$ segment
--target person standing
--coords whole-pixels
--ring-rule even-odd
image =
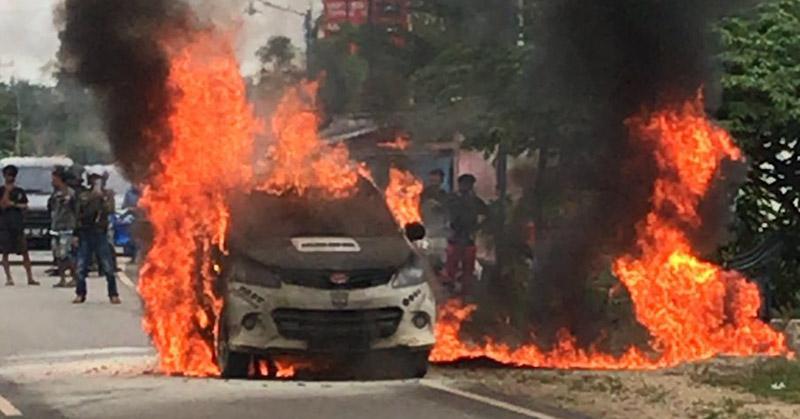
[[[69,186],[68,172],[63,168],[59,167],[52,172],[52,183],[54,191],[48,202],[48,206],[51,216],[52,246],[57,265],[60,280],[54,287],[58,288],[73,287],[77,285],[77,275],[73,255],[73,249],[76,244],[75,231],[77,224],[77,195],[74,189]],[[69,270],[72,278],[70,282],[66,282],[66,270]]]
[[[448,220],[448,209],[449,195],[444,189],[445,173],[439,168],[429,173],[427,182],[421,196],[420,203],[422,220],[427,232],[427,244],[426,253],[437,274],[443,272],[446,251],[450,232]]]
[[[115,209],[114,196],[113,192],[104,189],[103,175],[91,174],[89,178],[89,188],[80,193],[78,199],[78,217],[77,232],[79,244],[78,251],[78,274],[76,294],[73,304],[81,304],[85,302],[88,290],[86,280],[94,257],[96,256],[107,282],[108,296],[112,304],[122,304],[118,293],[114,265],[114,252],[108,240],[109,217]]]
[[[464,288],[470,285],[475,276],[475,265],[477,252],[476,237],[481,223],[488,215],[488,208],[485,202],[478,197],[473,189],[477,179],[472,175],[466,174],[458,178],[458,190],[450,200],[450,224],[452,231],[448,244],[445,272],[452,285],[460,284]]]
[[[22,256],[29,285],[34,286],[41,285],[33,279],[30,259],[27,246],[27,240],[24,230],[24,212],[28,207],[28,199],[24,190],[16,186],[16,179],[19,171],[16,166],[10,165],[3,168],[4,185],[0,189],[0,220],[2,224],[0,233],[0,245],[3,255],[2,261],[6,279],[6,286],[13,286],[14,282],[10,271],[9,254],[14,253]]]

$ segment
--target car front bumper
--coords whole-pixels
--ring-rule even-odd
[[[284,284],[279,290],[230,281],[224,317],[227,323],[229,347],[236,351],[260,354],[300,352],[353,352],[400,348],[425,350],[434,345],[435,300],[432,291],[427,284],[397,289],[387,285],[365,289],[333,291],[316,289]],[[422,328],[420,318],[427,318],[426,324]]]

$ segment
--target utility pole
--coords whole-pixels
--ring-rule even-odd
[[[12,90],[14,93],[16,105],[16,114],[15,135],[14,154],[19,157],[22,153],[21,146],[21,135],[23,126],[22,123],[22,119],[20,97],[19,93],[18,84],[14,78],[12,78],[11,85]]]

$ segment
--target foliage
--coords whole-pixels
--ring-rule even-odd
[[[263,66],[271,64],[274,71],[280,71],[291,67],[292,63],[296,56],[295,50],[290,39],[284,36],[276,36],[269,39],[266,45],[262,46],[257,50],[256,54]]]
[[[102,129],[102,122],[98,116],[94,99],[89,93],[67,77],[59,77],[56,86],[35,85],[25,81],[16,81],[13,86],[0,85],[0,155],[9,155],[14,152],[14,146],[16,129],[17,101],[19,102],[21,151],[23,155],[68,155],[83,163],[92,163],[110,161],[110,153]]]
[[[368,112],[378,118],[391,116],[408,108],[410,96],[408,79],[424,53],[413,35],[406,33],[398,34],[389,32],[378,26],[365,25],[356,27],[345,24],[337,35],[319,40],[313,44],[309,60],[309,72],[319,77],[324,81],[320,95],[328,114],[344,114]]]
[[[751,170],[737,202],[737,240],[733,247],[734,252],[751,248],[771,234],[780,234],[784,241],[783,255],[764,270],[771,278],[778,304],[798,303],[791,301],[795,291],[800,288],[800,248],[796,239],[800,233],[800,115],[800,0],[770,0],[760,4],[750,14],[724,19],[719,29],[725,48],[721,58],[724,65],[723,99],[719,117],[740,143],[748,158]]]
[[[11,87],[5,84],[0,84],[0,157],[4,157],[12,153],[14,149],[17,121],[16,95],[11,89]]]

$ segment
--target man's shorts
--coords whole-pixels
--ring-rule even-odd
[[[74,236],[73,231],[53,231],[52,247],[55,258],[60,261],[69,260],[73,259],[73,246]]]
[[[21,226],[17,227],[12,227],[0,228],[0,252],[7,254],[22,254],[27,248],[26,236],[25,235],[24,230]]]

